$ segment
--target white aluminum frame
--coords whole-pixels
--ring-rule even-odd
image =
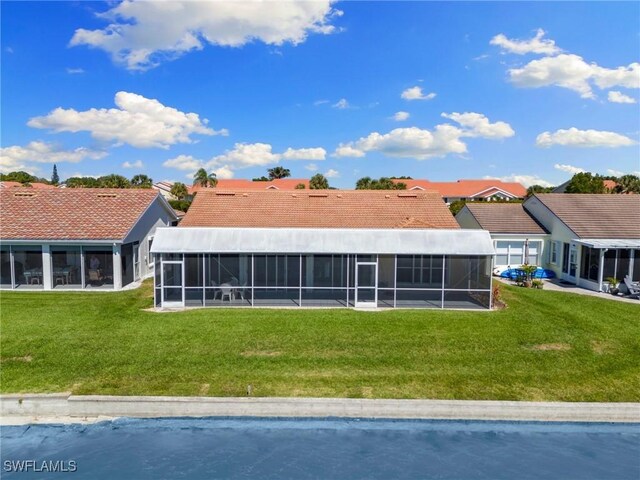
[[[184,255],[181,260],[161,260],[161,306],[169,308],[183,308],[185,305],[185,278]],[[164,266],[168,264],[180,265],[181,269],[181,285],[177,286],[173,285],[167,286],[167,288],[181,288],[181,295],[182,299],[181,302],[166,302],[164,298],[165,293],[164,288],[165,290],[164,280],[165,278],[164,271],[165,273]]]
[[[378,303],[378,258],[376,254],[376,261],[358,261],[356,256],[355,265],[354,306],[357,308],[376,308]],[[359,285],[359,266],[369,266],[374,267],[374,286],[363,286]],[[358,291],[360,288],[367,289],[373,288],[374,292],[374,301],[359,301],[358,296]]]

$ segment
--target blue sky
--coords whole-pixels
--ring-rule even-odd
[[[639,172],[640,3],[620,3],[302,2],[276,3],[172,2],[149,4],[122,2],[2,2],[2,150],[1,171],[23,169],[49,178],[54,161],[61,176],[144,173],[156,180],[189,181],[194,169],[202,166],[224,178],[252,178],[279,164],[290,169],[294,177],[308,177],[317,172],[330,176],[331,185],[350,189],[361,176],[405,175],[437,181],[490,177],[533,183],[559,184],[581,169],[605,174]]]

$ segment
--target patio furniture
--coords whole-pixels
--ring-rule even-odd
[[[246,291],[247,284],[246,280],[243,284],[236,289],[235,293],[237,293],[242,300],[245,300],[245,296],[244,295]]]
[[[226,283],[220,285],[221,299],[223,302],[226,296],[230,302],[235,299],[235,295],[234,290],[230,284]]]
[[[100,270],[94,269],[90,269],[88,270],[89,282],[93,284],[94,283],[101,282],[104,278]]]
[[[627,276],[625,276],[624,281],[624,283],[628,290],[628,296],[632,298],[636,298],[640,299],[640,287],[637,286],[632,283],[630,278]]]

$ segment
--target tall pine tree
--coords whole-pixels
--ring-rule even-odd
[[[59,177],[56,164],[53,165],[53,170],[51,179],[51,183],[54,185],[58,185],[60,180]]]

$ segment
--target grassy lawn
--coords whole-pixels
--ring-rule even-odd
[[[593,401],[640,401],[640,306],[558,292],[504,288],[504,298],[509,307],[499,312],[476,312],[401,310],[370,313],[342,310],[203,309],[172,313],[156,313],[142,310],[152,305],[150,282],[138,290],[118,293],[35,293],[5,292],[1,293],[0,368],[1,392],[48,392],[71,391],[77,394],[246,396],[249,384],[255,396],[289,396]]]

